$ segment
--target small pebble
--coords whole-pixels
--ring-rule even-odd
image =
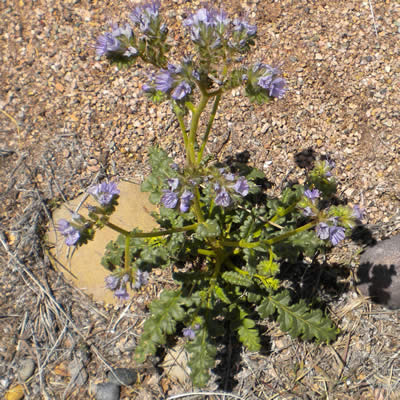
[[[32,376],[35,369],[36,364],[35,363],[32,359],[26,359],[22,361],[21,366],[18,372],[18,377],[21,382],[25,382],[27,380]]]
[[[130,368],[117,368],[112,371],[109,371],[107,375],[108,381],[116,384],[128,386],[133,384],[136,382],[137,378],[137,374],[135,370]]]
[[[105,382],[107,383],[101,383],[96,385],[95,390],[96,390],[95,399],[98,400],[119,400],[120,396],[120,386],[114,383],[110,382]]]

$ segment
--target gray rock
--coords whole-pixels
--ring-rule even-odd
[[[20,382],[24,382],[30,378],[33,374],[36,366],[35,362],[31,359],[24,359],[21,363],[21,365],[18,371],[18,377]]]
[[[96,385],[95,398],[97,400],[119,400],[120,398],[120,386],[114,383],[110,382],[105,382],[107,383],[101,383]]]
[[[128,386],[133,384],[136,382],[137,378],[137,373],[134,369],[128,368],[117,368],[112,371],[109,371],[107,375],[108,381],[116,384]]]
[[[390,309],[400,309],[400,233],[389,239],[380,242],[374,246],[369,248],[361,255],[360,264],[358,271],[358,278],[359,282],[358,287],[361,293],[366,296],[370,296],[373,301]]]

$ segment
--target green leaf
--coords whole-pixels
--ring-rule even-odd
[[[225,292],[220,286],[216,285],[214,289],[214,291],[217,297],[226,304],[230,304],[231,302],[231,301],[228,296],[227,296]]]
[[[166,290],[161,293],[160,299],[153,301],[150,306],[151,317],[147,319],[143,327],[143,332],[140,338],[140,341],[135,351],[135,356],[138,362],[144,362],[147,356],[155,353],[158,346],[164,344],[166,340],[166,335],[175,333],[177,321],[181,321],[186,317],[186,312],[182,305],[188,305],[188,299],[182,298],[180,291],[166,291]]]
[[[268,298],[265,298],[257,309],[257,311],[262,318],[272,315],[276,310],[278,314],[277,322],[278,321],[282,330],[289,333],[293,337],[301,336],[304,340],[310,340],[314,338],[320,341],[330,342],[336,339],[338,331],[329,318],[323,315],[321,309],[313,310],[308,307],[303,300],[298,303],[289,306],[290,302],[290,293],[285,290],[277,294],[268,296]]]
[[[244,287],[248,287],[252,286],[253,282],[252,279],[246,276],[233,271],[227,271],[222,274],[222,278],[227,282],[233,285],[243,286]]]
[[[270,277],[274,276],[279,272],[280,266],[279,264],[271,260],[262,260],[257,266],[257,271],[260,275],[268,277]]]
[[[257,328],[255,328],[255,322],[251,319],[245,318],[241,320],[241,325],[239,326],[238,333],[240,341],[251,351],[259,351],[261,347],[259,333]]]
[[[214,344],[210,343],[207,331],[205,327],[195,332],[197,333],[194,341],[186,343],[186,349],[190,354],[190,358],[188,365],[191,370],[191,377],[194,385],[198,387],[204,387],[208,382],[210,376],[209,373],[209,369],[213,367],[215,363],[215,357],[217,350]]]
[[[208,219],[203,223],[198,225],[197,229],[196,230],[196,235],[201,238],[211,238],[219,236],[221,234],[221,230],[217,221]]]

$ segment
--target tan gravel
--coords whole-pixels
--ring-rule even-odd
[[[115,367],[129,367],[131,353],[123,347],[135,339],[145,311],[142,297],[123,314],[121,309],[106,309],[82,300],[82,295],[64,284],[59,275],[49,269],[37,238],[52,206],[66,198],[72,198],[104,174],[139,182],[147,173],[148,146],[158,142],[179,162],[183,162],[183,153],[176,123],[167,104],[155,108],[140,93],[146,66],[120,71],[95,57],[93,46],[98,35],[105,30],[109,19],[121,22],[130,12],[129,2],[86,0],[2,0],[0,4],[0,238],[9,250],[0,245],[2,266],[0,281],[0,395],[13,382],[18,371],[18,361],[31,355],[44,366],[28,385],[28,398],[66,398],[87,399],[87,388],[68,388],[69,377],[61,372],[81,344],[98,345],[88,366],[90,379],[101,378],[108,371],[99,354]],[[342,196],[351,204],[358,204],[367,210],[368,221],[379,239],[400,230],[400,11],[399,1],[368,0],[282,0],[215,1],[229,12],[243,15],[258,25],[259,39],[250,61],[281,64],[290,88],[285,98],[267,106],[252,105],[236,91],[222,101],[208,150],[218,151],[221,159],[247,150],[252,164],[263,169],[272,183],[271,193],[276,193],[288,182],[303,181],[308,167],[314,158],[329,156],[336,162],[336,173]],[[335,298],[332,310],[343,334],[332,346],[317,346],[292,340],[281,334],[274,324],[266,326],[266,354],[256,355],[234,348],[241,357],[228,366],[230,377],[235,378],[227,387],[247,399],[400,399],[399,314],[384,311],[347,291]],[[120,398],[153,398],[190,391],[156,374],[151,366],[141,374],[140,383]],[[200,1],[162,0],[162,6],[173,25],[175,46],[172,55],[177,58],[185,49],[177,44],[188,40],[178,26],[190,9],[199,7]],[[346,243],[334,251],[334,259],[356,268],[358,252]],[[146,299],[157,294],[167,278],[154,279]],[[77,329],[46,294],[49,289]],[[29,273],[44,286],[41,290]],[[49,343],[53,350],[48,360]],[[231,141],[223,145],[229,134]]]

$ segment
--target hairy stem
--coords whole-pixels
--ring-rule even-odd
[[[197,165],[199,165],[202,159],[203,153],[206,145],[208,141],[208,139],[214,119],[218,108],[221,97],[222,92],[215,97],[215,98],[210,116],[206,129],[205,133],[203,137],[201,146],[197,159]]]

